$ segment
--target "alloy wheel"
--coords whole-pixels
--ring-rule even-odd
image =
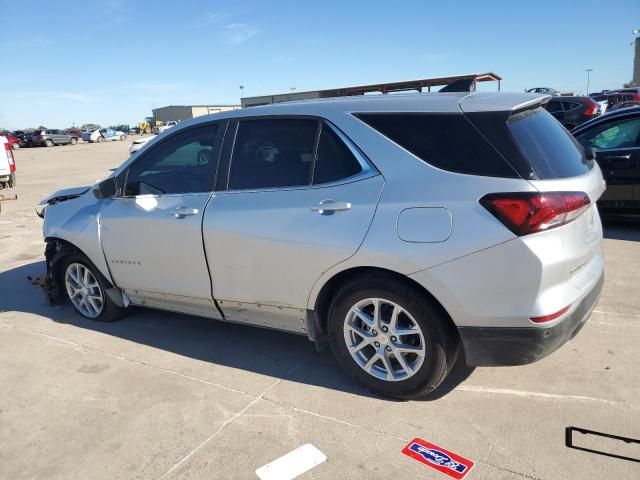
[[[65,274],[65,284],[68,296],[76,309],[84,316],[88,318],[96,318],[101,314],[104,307],[104,298],[102,290],[97,280],[91,271],[85,265],[78,263],[72,263],[68,265]]]
[[[418,323],[401,305],[389,300],[378,298],[368,298],[358,302],[348,311],[344,323],[344,338],[348,350],[354,361],[365,371],[376,378],[387,381],[403,381],[415,375],[420,369],[426,357],[426,347],[423,333]]]

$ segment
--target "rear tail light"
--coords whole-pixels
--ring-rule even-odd
[[[598,108],[598,104],[594,101],[590,99],[586,99],[586,100],[588,104],[587,109],[582,113],[586,116],[592,116],[597,113]]]
[[[590,200],[587,194],[582,192],[547,192],[541,193],[520,192],[516,193],[500,193],[484,195],[479,202],[516,235],[520,236],[547,230],[567,224],[579,217],[590,206]]]
[[[552,321],[558,318],[564,314],[570,309],[571,305],[569,305],[552,314],[543,316],[535,317],[531,317],[530,320],[535,323],[547,323]]]
[[[15,162],[12,149],[9,143],[8,142],[4,144],[5,149],[5,153],[7,158],[11,173],[15,172],[16,170]]]

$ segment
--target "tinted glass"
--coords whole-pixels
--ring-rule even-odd
[[[517,176],[513,169],[488,142],[484,139],[467,119],[462,114],[397,114],[357,114],[359,118],[381,133],[425,162],[442,169],[465,174],[513,178]]]
[[[323,125],[319,141],[317,158],[314,170],[314,176],[313,183],[318,184],[332,182],[353,176],[362,171],[362,167],[352,152],[330,127]]]
[[[218,124],[208,124],[203,126],[188,129],[171,136],[157,145],[147,152],[131,166],[128,173],[125,195],[194,193],[211,191],[216,170],[218,158],[215,154],[215,143]]]
[[[541,108],[537,108],[511,116],[508,121],[508,127],[520,149],[531,165],[540,179],[566,178],[580,175],[589,171],[593,166],[593,162],[586,161],[581,148],[573,138],[548,112]]]
[[[310,184],[316,134],[319,123],[315,120],[299,119],[262,119],[260,120],[248,120],[239,122],[231,163],[229,179],[229,189],[250,189],[298,186]]]
[[[569,111],[579,107],[580,106],[578,103],[567,101],[563,101],[565,102],[562,102],[564,110],[567,111]]]
[[[553,113],[556,112],[562,111],[562,102],[550,100],[545,106],[546,110]]]
[[[589,129],[576,137],[583,145],[587,145],[597,149],[604,149],[625,148],[640,147],[640,117],[608,122]]]

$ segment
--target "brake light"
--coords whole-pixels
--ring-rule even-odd
[[[569,305],[552,314],[544,316],[535,317],[531,317],[530,320],[535,323],[547,323],[552,321],[556,319],[565,313],[570,309],[571,305]]]
[[[594,101],[590,99],[586,99],[589,105],[583,114],[586,116],[592,116],[596,113],[598,108],[598,104]]]
[[[5,153],[7,158],[11,173],[15,172],[16,170],[15,162],[12,149],[9,143],[8,142],[4,144],[5,149]]]
[[[567,224],[579,217],[590,206],[590,200],[587,194],[583,192],[547,192],[541,193],[520,192],[516,193],[500,193],[484,195],[479,202],[516,235],[520,236],[547,230]]]

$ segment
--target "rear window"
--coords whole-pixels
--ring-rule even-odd
[[[526,158],[540,179],[552,179],[578,176],[588,172],[593,168],[593,161],[587,161],[582,148],[566,130],[546,111],[542,107],[509,116],[508,127],[522,153]]]
[[[462,114],[408,113],[368,113],[355,115],[361,120],[426,163],[442,169],[458,173],[486,176],[516,178],[518,174]]]

